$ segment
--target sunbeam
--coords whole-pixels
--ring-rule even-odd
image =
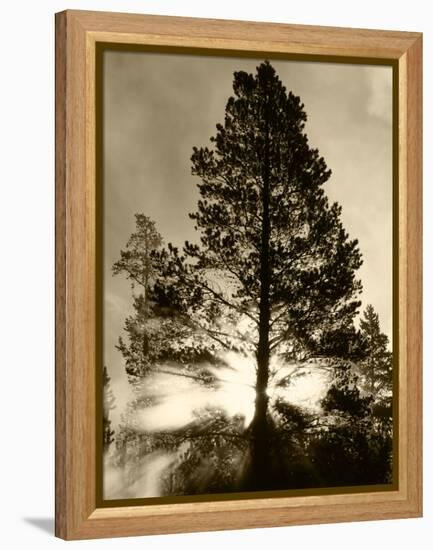
[[[123,427],[143,436],[162,433],[178,433],[197,422],[201,422],[199,429],[203,431],[209,426],[200,415],[201,410],[221,411],[228,419],[239,419],[243,430],[247,429],[254,417],[256,368],[253,357],[234,352],[221,354],[221,366],[207,365],[206,369],[212,376],[213,384],[204,384],[199,376],[185,373],[182,365],[162,365],[135,387],[133,414],[123,414]],[[177,451],[155,451],[148,453],[136,466],[116,465],[107,456],[104,471],[104,494],[107,499],[118,498],[119,490],[130,498],[162,495],[162,478],[191,445],[185,442]],[[319,402],[326,391],[329,375],[317,368],[300,364],[286,364],[274,357],[270,368],[272,374],[268,389],[271,415],[273,404],[278,400],[312,411],[317,411],[320,407]],[[195,479],[198,486],[204,485],[209,473],[205,468]],[[242,452],[236,456],[238,471],[245,466]]]

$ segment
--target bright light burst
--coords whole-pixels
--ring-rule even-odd
[[[234,352],[229,352],[221,355],[222,366],[208,365],[206,369],[214,378],[215,383],[205,385],[193,372],[185,372],[179,365],[161,365],[158,370],[148,375],[134,391],[136,407],[132,417],[123,416],[123,425],[142,433],[170,432],[182,429],[197,420],[197,412],[208,408],[225,412],[231,418],[238,416],[243,419],[244,430],[252,423],[255,407],[255,394],[256,362],[254,357]],[[116,466],[107,456],[104,472],[104,496],[108,498],[157,496],[161,494],[162,473],[178,460],[183,451],[180,447],[176,452],[154,451],[145,456],[132,470],[126,465],[122,467]],[[268,391],[271,412],[273,403],[282,400],[311,411],[317,411],[320,407],[319,402],[326,392],[329,374],[310,365],[283,362],[277,357],[273,357],[270,367],[270,377]]]
[[[180,429],[195,419],[195,411],[209,407],[225,411],[229,417],[240,415],[244,417],[244,424],[246,428],[252,421],[254,414],[256,365],[254,358],[233,352],[228,352],[222,356],[225,366],[209,366],[208,370],[214,375],[217,382],[214,388],[199,383],[195,378],[179,374],[175,368],[167,366],[160,369],[160,371],[148,376],[142,390],[145,394],[154,398],[155,404],[141,408],[137,416],[139,428],[148,432]],[[277,359],[273,359],[270,370],[275,373],[271,378],[268,390],[271,405],[277,398],[308,409],[317,409],[326,389],[327,375],[320,370],[295,364],[279,364]]]

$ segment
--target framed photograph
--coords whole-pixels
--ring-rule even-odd
[[[422,514],[421,323],[422,35],[418,33],[303,26],[65,10],[56,19],[56,536],[74,539],[394,518],[417,517]]]

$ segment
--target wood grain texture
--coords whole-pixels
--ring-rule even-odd
[[[56,15],[56,535],[65,539],[73,539],[259,527],[420,516],[422,508],[421,335],[422,261],[421,257],[422,109],[422,40],[418,33],[285,25],[92,12],[68,11]],[[102,41],[135,44],[192,47],[229,50],[388,59],[399,62],[399,221],[398,236],[399,258],[399,377],[399,489],[395,491],[316,496],[102,508],[96,508],[95,457],[96,426],[95,403],[96,249],[95,232],[95,44]]]
[[[407,122],[406,152],[407,158],[406,171],[407,188],[406,193],[407,207],[406,241],[407,283],[401,292],[406,294],[407,340],[407,376],[406,380],[408,397],[407,418],[408,431],[407,448],[408,482],[408,500],[422,513],[422,36],[413,45],[406,53],[407,91],[406,116]]]
[[[111,35],[111,40],[116,42],[153,43],[230,49],[317,54],[390,58],[394,59],[401,56],[419,35],[414,33],[300,25],[248,22],[130,14],[77,11],[68,12],[87,32]]]
[[[66,309],[65,305],[66,291],[66,208],[65,200],[66,142],[66,42],[66,18],[64,13],[56,15],[56,49],[55,72],[56,109],[55,124],[56,137],[55,168],[56,187],[55,198],[55,260],[56,278],[55,336],[56,341],[55,358],[55,393],[56,407],[55,430],[55,474],[56,500],[55,504],[56,534],[61,537],[65,532],[66,517],[64,504],[66,492],[65,482],[67,473],[66,469],[65,452],[67,443],[66,438],[66,417],[65,413],[66,393]]]
[[[56,126],[58,146],[56,152],[57,263],[56,286],[57,331],[56,354],[56,454],[57,473],[56,480],[56,536],[67,538],[79,528],[95,508],[94,472],[95,468],[95,379],[94,372],[95,338],[95,301],[94,182],[90,181],[87,162],[91,162],[86,139],[94,132],[89,129],[88,110],[89,104],[86,99],[86,33],[80,26],[72,23],[66,13],[57,14]]]

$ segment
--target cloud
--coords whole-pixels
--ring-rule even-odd
[[[392,122],[392,71],[391,67],[375,67],[369,69],[368,76],[368,82],[369,94],[367,100],[367,111],[370,116],[375,117],[390,125]]]

